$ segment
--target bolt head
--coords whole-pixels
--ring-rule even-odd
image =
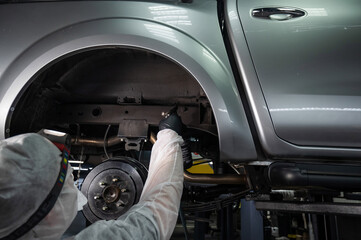
[[[102,207],[103,212],[104,211],[107,211],[109,209],[107,208],[109,207],[106,206]]]
[[[114,178],[113,177],[112,182],[118,182],[120,180],[118,178]]]
[[[127,191],[128,190],[124,188],[120,190],[122,191],[121,192],[123,193]]]

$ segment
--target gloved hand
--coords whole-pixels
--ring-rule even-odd
[[[178,135],[182,135],[183,129],[183,124],[181,119],[177,112],[172,112],[168,117],[161,120],[159,124],[159,130],[170,129],[178,133]]]
[[[182,135],[186,128],[186,127],[182,122],[181,118],[180,117],[177,113],[175,108],[170,111],[170,115],[166,118],[162,119],[159,124],[159,130],[169,129],[173,130],[179,134],[177,135]],[[188,139],[184,139],[184,141],[181,145],[181,148],[184,165],[184,169],[187,169],[191,167],[193,163],[190,147]]]

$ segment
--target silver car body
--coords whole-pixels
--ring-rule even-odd
[[[13,111],[17,100],[29,85],[34,76],[53,62],[88,49],[113,47],[134,48],[151,51],[166,57],[179,64],[191,74],[200,84],[210,100],[217,123],[221,150],[221,158],[226,161],[252,160],[256,158],[256,154],[248,124],[236,84],[230,66],[220,30],[217,15],[217,1],[195,1],[191,4],[181,3],[174,1],[163,3],[159,2],[95,1],[88,2],[54,2],[11,4],[0,4],[0,27],[1,31],[0,46],[0,100],[0,137],[4,138],[7,133],[11,133],[11,129],[5,127],[9,112]]]
[[[217,2],[196,0],[189,4],[176,1],[162,2],[115,1],[63,2],[47,2],[8,4],[0,4],[0,27],[1,31],[0,46],[0,138],[10,136],[12,130],[8,127],[9,115],[15,108],[18,100],[37,74],[49,65],[66,57],[90,49],[117,47],[143,49],[164,56],[180,65],[196,79],[209,98],[217,124],[221,160],[243,162],[257,160],[256,148],[254,142],[258,139],[268,159],[358,159],[361,155],[360,95],[358,90],[360,86],[361,65],[359,45],[361,41],[360,18],[357,1],[340,2],[336,1],[305,1],[291,5],[285,1],[274,1],[271,6],[267,1],[225,1],[225,23],[240,75],[238,87],[233,73],[222,35],[222,31],[217,14]],[[252,9],[264,7],[292,7],[305,11],[305,16],[285,21],[273,21],[253,18]],[[242,103],[239,88],[243,88],[247,102]],[[252,136],[249,121],[254,121],[256,135]],[[247,119],[244,104],[249,105],[251,115]]]
[[[360,44],[361,40],[361,17],[359,13],[360,5],[357,1],[304,1],[300,2],[278,1],[252,1],[232,0],[226,2],[226,17],[232,45],[242,77],[245,90],[249,101],[261,144],[268,155],[274,158],[303,159],[328,159],[337,158],[346,160],[359,158],[361,142],[360,114],[361,54]],[[266,19],[258,19],[251,14],[254,9],[269,8],[300,9],[306,13],[303,17],[281,21]]]

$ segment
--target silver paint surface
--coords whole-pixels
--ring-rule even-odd
[[[114,47],[121,47],[143,49],[158,53],[178,63],[191,73],[200,84],[206,93],[212,105],[217,123],[221,150],[221,159],[225,161],[246,161],[256,159],[256,154],[248,124],[225,49],[218,22],[216,1],[200,1],[196,0],[191,4],[183,4],[178,2],[158,3],[131,1],[50,2],[42,3],[10,4],[0,4],[0,138],[4,138],[6,120],[9,112],[15,105],[18,98],[28,85],[33,77],[50,63],[65,57],[91,48]]]
[[[333,62],[336,58],[327,58],[327,44],[336,45],[336,43],[322,42],[317,45],[306,45],[313,38],[319,42],[324,32],[315,27],[313,31],[305,40],[296,38],[298,33],[289,30],[305,24],[301,21],[309,21],[310,10],[307,15],[296,20],[290,20],[281,22],[256,19],[252,19],[250,15],[252,8],[270,7],[269,2],[259,1],[247,1],[227,0],[225,6],[226,27],[230,29],[229,36],[248,101],[261,145],[267,156],[276,159],[336,159],[345,160],[360,159],[361,155],[360,142],[360,135],[353,132],[360,129],[360,122],[353,117],[359,114],[359,95],[358,90],[360,82],[360,48],[355,48],[351,50],[342,42],[344,36],[340,35],[336,39],[339,43],[339,50],[344,48],[348,51],[338,53],[348,60],[348,64],[338,61],[336,65],[344,68],[340,70],[352,84],[345,84],[340,78],[332,78],[339,84],[328,89],[328,78],[332,76],[326,70],[336,73]],[[350,21],[347,17],[343,20],[341,15],[337,14],[333,19],[323,18],[325,28],[329,35],[336,29],[327,27],[331,22]],[[307,8],[303,3],[307,3],[311,6],[330,6],[325,2],[311,3],[310,1],[295,2],[292,7]],[[350,9],[349,13],[344,9],[341,13],[350,15],[353,21],[359,22],[360,16],[356,10]],[[346,43],[360,44],[360,35],[359,28],[355,27],[357,34],[352,35],[357,39],[346,39]],[[302,67],[308,70],[301,73],[308,76],[301,81],[296,77]],[[324,57],[314,66],[309,61],[319,54]],[[289,6],[290,2],[273,2],[272,7]],[[349,3],[359,9],[358,1]],[[301,47],[313,49],[307,52]],[[318,117],[313,114],[305,114],[318,112]],[[331,49],[331,53],[335,53],[337,49]],[[271,30],[275,30],[275,34],[270,34]],[[292,53],[299,53],[299,58]],[[243,22],[238,11],[242,14]],[[298,45],[288,39],[296,41]],[[298,48],[289,48],[294,45]],[[251,35],[252,41],[247,37]],[[327,113],[325,116],[319,113]],[[308,25],[313,26],[310,21]],[[353,147],[343,147],[349,145]],[[327,78],[322,77],[326,74]]]
[[[260,7],[269,7],[270,1],[257,1],[239,0],[237,8],[255,68],[272,120],[276,133],[280,138],[297,145],[312,146],[361,147],[361,98],[360,94],[361,84],[361,5],[359,1],[349,0],[344,1],[330,0],[313,1],[309,0],[293,2],[280,0],[272,1],[272,6],[289,7],[305,10],[306,16],[294,20],[278,21],[256,19],[249,14],[252,9]]]

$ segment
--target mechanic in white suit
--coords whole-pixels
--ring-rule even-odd
[[[65,162],[58,148],[45,138],[37,134],[30,133],[13,137],[0,142],[0,240],[7,239],[60,239],[75,217],[78,209],[77,200],[79,193],[74,184],[70,169],[62,175],[62,166]],[[174,229],[178,214],[183,185],[183,164],[181,146],[183,141],[180,135],[182,130],[182,123],[180,117],[174,112],[167,118],[161,121],[159,126],[160,130],[157,136],[157,141],[153,146],[148,176],[142,193],[139,202],[117,220],[105,221],[98,221],[80,232],[72,239],[169,239]],[[59,195],[55,197],[55,204],[46,212],[54,196],[53,191],[61,185],[63,179],[64,182]]]

